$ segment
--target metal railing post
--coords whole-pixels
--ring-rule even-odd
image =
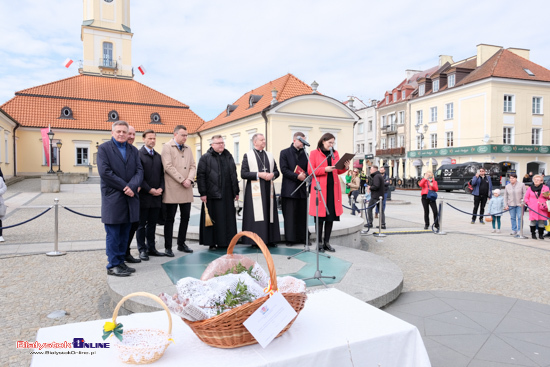
[[[516,236],[516,238],[525,239],[527,239],[526,235],[525,237],[523,232],[524,224],[524,219],[525,207],[523,199],[520,201],[521,209],[521,215],[520,228],[519,235]]]
[[[378,204],[379,206],[379,215],[378,220],[379,218],[379,224],[378,229],[379,227],[379,232],[377,233],[372,234],[377,237],[386,237],[386,235],[382,233],[381,234],[382,228],[381,219],[384,214],[385,217],[385,213],[383,213],[383,196],[381,196],[380,195]]]
[[[439,226],[439,231],[435,234],[442,235],[446,235],[446,232],[443,231],[442,219],[443,215],[442,216],[444,200],[441,200],[439,206],[439,216],[438,220]]]
[[[59,222],[58,217],[59,200],[60,199],[56,198],[54,199],[55,205],[54,204],[55,209],[54,230],[54,251],[46,253],[47,256],[61,256],[66,254],[67,253],[58,251],[58,226]]]

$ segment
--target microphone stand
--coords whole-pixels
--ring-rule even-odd
[[[324,278],[335,279],[335,276],[322,276],[321,274],[322,272],[319,267],[319,238],[318,233],[320,232],[319,215],[319,197],[321,197],[326,210],[326,215],[330,214],[324,198],[322,195],[322,191],[318,180],[315,172],[324,162],[328,160],[328,155],[314,170],[308,155],[308,164],[312,172],[304,181],[308,180],[312,175],[315,182],[316,198],[316,228],[317,232],[316,237],[316,270],[313,277],[303,279],[304,281],[312,279],[316,279],[320,281],[325,287],[327,287],[326,283],[321,279]],[[329,258],[331,256],[323,255]]]
[[[306,185],[306,192],[308,197],[306,198],[307,202],[306,217],[306,241],[305,246],[303,250],[293,255],[287,257],[288,260],[299,255],[307,252],[311,252],[309,243],[309,228],[308,224],[309,214],[309,206],[310,208],[309,199],[309,190],[311,183],[311,179],[312,175],[308,175],[302,182],[291,194],[292,197],[305,183]],[[304,152],[306,155],[308,162],[308,164],[311,168],[311,164],[310,160],[309,155],[306,150],[306,146],[304,143]],[[318,244],[317,246],[317,253],[322,256],[329,258],[331,256],[324,254],[318,252]]]

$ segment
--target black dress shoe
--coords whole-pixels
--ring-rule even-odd
[[[143,251],[141,252],[140,253],[139,258],[144,261],[148,261],[149,259],[149,255],[148,257],[147,252]]]
[[[107,274],[110,275],[122,277],[130,276],[131,274],[119,266],[115,266],[115,267],[108,269],[107,270]]]
[[[382,224],[381,229],[386,229],[386,227],[387,226],[383,225]],[[376,228],[379,228],[379,226],[376,226]]]
[[[367,228],[372,228],[372,224],[368,224],[368,223],[363,226]]]
[[[139,259],[134,258],[132,255],[126,255],[125,258],[125,262],[130,263],[139,263],[142,261]]]
[[[147,254],[148,256],[161,257],[166,256],[165,253],[162,253],[158,251],[156,249],[152,251],[148,251]]]
[[[276,248],[278,247],[278,244],[276,243],[268,243],[268,245],[266,246]]]
[[[120,264],[119,263],[119,267],[120,267],[126,271],[127,272],[132,273],[136,272],[136,269],[134,268],[128,267],[124,262]]]
[[[172,257],[174,257],[175,256],[173,252],[171,251],[173,250],[167,249],[165,251],[165,256]]]
[[[209,247],[209,251],[215,251],[217,247],[216,245],[210,245]]]
[[[331,252],[335,252],[335,251],[334,247],[333,249],[329,242],[327,242],[323,244],[324,251],[325,250]]]
[[[325,248],[324,250],[323,245],[319,245],[318,249],[320,253],[324,253],[325,252]]]
[[[428,230],[429,226],[427,225],[425,225],[424,228],[424,230]]]
[[[177,246],[177,250],[183,252],[187,253],[191,253],[194,251],[188,247],[185,243],[182,244]]]

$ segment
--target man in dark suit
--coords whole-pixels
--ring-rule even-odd
[[[296,189],[306,178],[307,166],[307,159],[303,144],[298,138],[305,138],[304,134],[300,132],[296,132],[293,137],[293,141],[290,147],[281,151],[280,156],[280,167],[283,177],[281,192],[282,211],[284,219],[284,229],[287,246],[291,246],[296,243],[305,243],[306,239],[307,219],[307,193],[306,184],[303,184],[298,191],[291,195]]]
[[[140,187],[140,212],[139,223],[136,236],[140,260],[149,261],[149,256],[164,256],[164,254],[157,251],[155,247],[155,234],[156,224],[161,210],[162,196],[165,187],[164,182],[164,172],[161,157],[154,149],[156,142],[156,133],[150,129],[143,133],[144,146],[138,151],[143,169],[143,180]],[[144,242],[147,238],[147,244]]]
[[[127,276],[136,270],[127,266],[124,261],[131,223],[139,220],[139,204],[138,189],[143,179],[143,171],[137,149],[131,145],[127,144],[129,124],[124,121],[116,121],[112,127],[112,139],[99,146],[97,156],[98,169],[101,180],[102,214],[102,221],[105,225],[106,235],[106,251],[108,259],[107,274],[117,276]]]

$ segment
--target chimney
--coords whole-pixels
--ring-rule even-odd
[[[406,72],[406,77],[407,83],[413,75],[422,71],[417,70],[407,69]]]
[[[516,54],[521,57],[525,58],[525,59],[529,60],[530,52],[530,50],[529,49],[513,48],[508,48],[507,50],[512,52]]]
[[[440,67],[444,65],[445,63],[449,62],[451,64],[455,63],[454,62],[452,58],[452,56],[448,55],[440,55],[439,58],[439,65]]]
[[[500,50],[503,48],[500,46],[491,45],[485,44],[480,44],[478,45],[477,46],[477,61],[476,66],[478,67],[483,64]]]
[[[277,94],[278,92],[275,87],[274,87],[271,92],[272,96],[273,100],[272,98],[271,105],[277,104],[275,103],[278,103],[277,98]]]
[[[351,110],[355,110],[355,107],[353,106],[354,100],[353,96],[350,96],[348,102],[348,106]]]

